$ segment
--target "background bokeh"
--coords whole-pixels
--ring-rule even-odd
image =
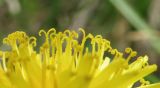
[[[54,27],[58,31],[62,31],[66,29],[78,30],[80,27],[85,29],[87,33],[91,33],[95,35],[100,34],[111,41],[111,45],[121,51],[124,51],[125,47],[131,47],[138,52],[138,56],[141,55],[143,56],[147,54],[149,58],[150,63],[156,63],[159,67],[157,72],[145,78],[153,82],[160,81],[160,69],[159,71],[160,65],[160,32],[159,34],[160,28],[160,0],[0,0],[0,42],[6,36],[10,33],[19,30],[27,32],[30,35],[38,36],[38,32],[41,28],[47,30]],[[1,49],[8,48],[1,43]],[[39,38],[39,42],[43,41]]]

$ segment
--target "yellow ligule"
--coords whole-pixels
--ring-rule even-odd
[[[44,35],[45,39],[43,44],[40,47],[39,52],[34,49],[37,45],[36,40],[37,40],[34,36],[30,37],[24,32],[18,31],[8,35],[3,41],[3,43],[9,45],[12,49],[8,51],[0,51],[0,58],[1,62],[0,69],[0,88],[129,88],[133,87],[134,83],[139,82],[140,80],[141,84],[139,88],[159,88],[160,84],[149,84],[149,82],[144,80],[143,78],[153,72],[157,69],[157,65],[149,65],[147,56],[141,56],[131,62],[130,60],[136,56],[137,52],[132,50],[131,48],[125,48],[125,54],[129,55],[125,58],[123,53],[112,47],[111,48],[110,41],[105,39],[100,35],[95,36],[91,34],[86,34],[84,29],[80,28],[78,33],[74,31],[68,30],[63,31],[65,32],[58,32],[53,28],[48,31],[42,30],[39,31],[39,36]],[[113,54],[113,58],[109,57],[108,54],[109,52],[112,56]],[[90,47],[84,46],[89,42]],[[80,31],[81,35],[78,35]],[[81,41],[77,41],[81,38]]]

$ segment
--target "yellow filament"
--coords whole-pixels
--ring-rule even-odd
[[[6,62],[5,53],[3,53],[2,61],[3,65],[4,71],[7,72]]]

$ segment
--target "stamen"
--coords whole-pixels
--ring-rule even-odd
[[[29,40],[29,44],[30,44],[35,47],[37,45],[36,42],[37,39],[34,37],[30,37]]]
[[[86,35],[84,29],[80,28],[79,27],[79,31],[81,31],[83,35],[83,36],[82,40],[83,38],[84,40]]]
[[[42,30],[39,31],[39,36],[42,36],[42,32],[45,36],[45,38],[48,38],[46,31],[42,29]]]
[[[127,48],[126,47],[125,52],[129,54],[129,55],[126,60],[128,62],[129,62],[131,58],[136,56],[137,54],[137,52],[132,50],[131,48]]]
[[[141,86],[148,85],[150,84],[150,82],[145,80],[146,79],[140,79]]]

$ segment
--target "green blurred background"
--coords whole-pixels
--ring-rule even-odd
[[[26,31],[29,35],[33,35],[38,36],[38,30],[43,29],[49,30],[47,29],[55,27],[58,31],[62,31],[69,28],[73,30],[78,30],[80,27],[85,29],[87,33],[91,33],[95,35],[100,34],[111,41],[111,45],[115,48],[117,48],[121,51],[124,51],[125,47],[131,47],[138,52],[138,56],[141,55],[143,56],[147,54],[149,56],[149,60],[151,64],[156,63],[160,69],[160,32],[159,34],[160,26],[160,0],[0,0],[0,42],[6,36],[10,33],[19,30]],[[159,70],[153,74],[145,78],[153,82],[157,82],[160,78],[160,70]],[[5,47],[1,44],[1,48]],[[42,39],[39,39],[40,43]]]

